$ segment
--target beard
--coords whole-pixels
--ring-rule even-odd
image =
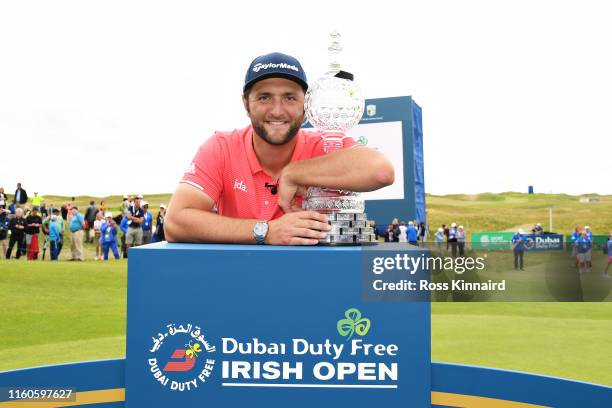
[[[289,122],[289,128],[287,132],[280,137],[272,138],[266,129],[263,121],[251,119],[252,126],[256,134],[269,144],[274,145],[282,145],[286,144],[292,140],[296,136],[300,129],[303,120],[296,120],[292,122]]]

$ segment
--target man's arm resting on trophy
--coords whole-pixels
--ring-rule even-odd
[[[168,242],[197,242],[220,243],[255,243],[253,229],[256,223],[262,220],[252,219],[242,219],[223,216],[213,213],[214,201],[204,192],[192,185],[181,183],[177,188],[169,204],[164,225],[165,236]],[[265,240],[266,244],[279,245],[315,245],[331,228],[326,222],[326,216],[310,211],[301,211],[288,214],[275,220],[269,221],[269,229]]]
[[[306,160],[292,162],[283,169],[279,181],[279,204],[285,212],[298,210],[293,204],[295,196],[298,192],[303,192],[303,186],[315,186],[360,192],[373,191],[392,184],[394,180],[394,168],[388,159],[381,153],[373,149],[358,146]]]

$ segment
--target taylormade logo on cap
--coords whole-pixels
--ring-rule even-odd
[[[290,69],[299,72],[299,70],[295,65],[291,65],[286,63],[278,63],[280,64],[271,63],[261,64],[263,63],[257,63],[252,69],[254,72],[258,72],[263,69],[264,70],[272,68],[273,69]]]
[[[306,76],[304,71],[299,61],[295,58],[286,54],[276,52],[271,54],[262,55],[254,59],[249,66],[246,73],[243,91],[246,92],[252,85],[258,81],[274,77],[284,78],[296,82],[306,91],[308,87]]]

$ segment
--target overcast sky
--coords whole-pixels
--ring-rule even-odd
[[[82,1],[0,1],[0,185],[12,194],[18,180],[29,191],[44,194],[91,195],[172,192],[199,145],[215,131],[244,127],[248,122],[240,101],[241,84],[252,57],[278,50],[298,57],[311,81],[326,71],[328,32],[337,27],[343,37],[345,67],[354,72],[367,98],[410,95],[423,107],[426,191],[432,194],[523,191],[533,184],[537,192],[612,194],[612,11],[607,1],[338,1],[186,2]]]

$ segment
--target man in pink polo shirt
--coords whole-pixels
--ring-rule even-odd
[[[243,104],[252,124],[245,128],[228,132],[217,132],[200,147],[175,192],[168,207],[164,228],[166,239],[170,242],[251,243],[279,245],[314,245],[331,230],[324,215],[301,209],[301,196],[309,186],[315,186],[356,191],[371,191],[392,184],[394,179],[393,166],[380,152],[355,144],[351,138],[344,138],[344,147],[355,147],[325,155],[320,132],[307,132],[300,129],[304,119],[304,97],[308,87],[305,74],[298,60],[285,54],[273,53],[258,57],[249,65],[243,89]]]

